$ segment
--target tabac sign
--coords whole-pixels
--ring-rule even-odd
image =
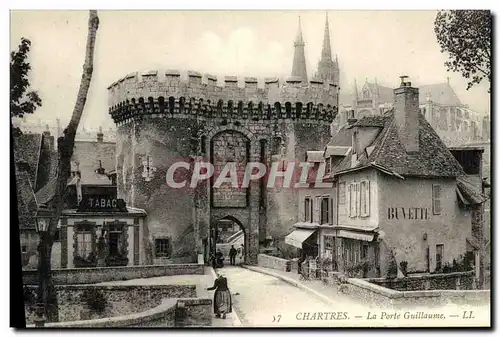
[[[127,212],[124,200],[122,199],[118,199],[112,196],[108,196],[104,195],[103,196],[93,195],[88,195],[83,197],[79,205],[78,211],[81,212]]]

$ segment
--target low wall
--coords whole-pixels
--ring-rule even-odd
[[[84,319],[96,319],[109,317],[122,316],[145,311],[154,308],[162,303],[162,299],[175,298],[196,298],[196,285],[59,285],[55,287],[57,295],[60,322],[76,321]],[[35,301],[36,286],[26,286],[26,289],[31,289],[31,298],[25,295],[25,310],[27,322],[33,322],[35,315],[33,308]]]
[[[289,260],[284,259],[264,254],[258,254],[258,266],[261,267],[280,270],[283,271],[287,271],[287,265],[288,267],[288,271],[292,270],[291,269],[291,261]]]
[[[468,272],[459,272],[443,274],[436,274],[412,276],[396,279],[375,278],[367,279],[370,282],[391,289],[401,291],[441,290],[473,290],[474,286],[474,271]]]
[[[431,290],[409,291],[399,291],[383,287],[363,279],[352,278],[347,280],[347,282],[343,287],[343,293],[364,302],[368,307],[383,307],[388,306],[406,308],[420,305],[425,306],[429,306],[446,305],[451,303],[461,305],[484,305],[490,303],[491,297],[490,290]]]
[[[126,280],[141,278],[147,278],[164,276],[183,275],[204,275],[204,266],[200,264],[167,264],[165,265],[129,266],[121,267],[107,267],[85,268],[58,269],[52,270],[54,285],[84,284]],[[33,285],[38,284],[38,274],[36,270],[25,270],[23,273],[23,285]]]
[[[211,326],[212,318],[211,314],[212,308],[212,299],[206,299],[177,298],[179,299],[164,299],[162,303],[154,308],[141,312],[122,316],[88,320],[84,320],[67,322],[49,323],[44,326],[48,328],[108,328],[131,327],[200,327]],[[28,328],[33,328],[35,325],[29,325]]]

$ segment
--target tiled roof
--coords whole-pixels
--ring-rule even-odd
[[[19,222],[19,229],[35,229],[35,216],[37,208],[37,204],[31,183],[29,174],[25,171],[19,170],[16,166],[15,173],[17,195],[17,202]]]
[[[80,183],[83,185],[112,185],[112,181],[111,180],[108,176],[104,174],[94,173],[93,174],[89,173],[85,175],[85,178],[81,177]],[[70,185],[76,185],[77,179],[77,177],[75,177],[67,184]]]
[[[346,146],[351,147],[352,145],[352,137],[353,129],[348,128],[348,125],[344,125],[334,134],[327,145],[328,146]]]
[[[72,161],[79,161],[79,169],[81,173],[81,177],[83,181],[87,180],[92,181],[95,175],[95,171],[99,166],[99,160],[101,160],[101,164],[106,173],[116,169],[115,164],[116,143],[112,142],[77,141],[76,140]]]
[[[346,126],[349,128],[358,127],[356,126],[363,127],[384,127],[386,119],[386,117],[382,116],[367,116],[357,121],[351,125]]]
[[[42,134],[22,134],[14,138],[14,162],[22,161],[26,162],[29,166],[29,174],[31,185],[35,187],[36,181],[36,177],[40,154],[42,138]]]
[[[441,177],[457,177],[464,174],[463,170],[456,160],[446,147],[434,130],[426,120],[424,116],[420,115],[419,126],[420,130],[419,135],[419,151],[416,153],[407,153],[400,139],[395,121],[393,109],[384,115],[385,123],[383,128],[376,137],[372,144],[373,149],[369,155],[365,152],[360,154],[356,165],[352,166],[351,161],[352,154],[348,154],[344,160],[335,168],[336,172],[375,164],[386,169],[402,176]]]
[[[39,205],[40,204],[48,204],[52,199],[55,193],[56,189],[56,187],[57,177],[53,177],[48,183],[36,192],[36,199]]]
[[[458,192],[461,198],[463,197],[466,200],[462,200],[467,204],[480,204],[486,201],[487,197],[481,193],[473,183],[469,181],[466,176],[462,176],[457,179],[457,186]]]
[[[50,154],[50,164],[49,179],[56,177],[58,166],[58,152],[54,151],[53,150]]]

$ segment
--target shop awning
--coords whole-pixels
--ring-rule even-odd
[[[302,249],[302,243],[308,239],[315,231],[315,229],[295,229],[294,231],[289,234],[285,237],[285,243],[296,247]]]
[[[372,241],[374,237],[374,233],[362,233],[345,230],[339,230],[337,234],[338,237],[348,238],[351,239],[364,241],[368,241],[368,242]]]

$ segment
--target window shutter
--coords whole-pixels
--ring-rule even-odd
[[[356,186],[356,215],[359,216],[361,215],[361,207],[360,202],[361,204],[361,200],[360,195],[361,197],[360,188],[360,183],[357,183]]]
[[[440,201],[441,195],[441,190],[440,185],[433,185],[432,189],[433,197],[433,214],[437,215],[441,214],[441,199]]]
[[[330,216],[329,223],[332,224],[333,224],[333,214],[334,210],[333,205],[333,198],[331,198],[329,199],[330,203],[330,210],[329,212]]]
[[[370,216],[370,181],[366,181],[365,184],[365,204],[366,216]]]
[[[349,210],[349,216],[352,217],[352,184],[348,184],[350,185],[347,185],[347,206]]]

